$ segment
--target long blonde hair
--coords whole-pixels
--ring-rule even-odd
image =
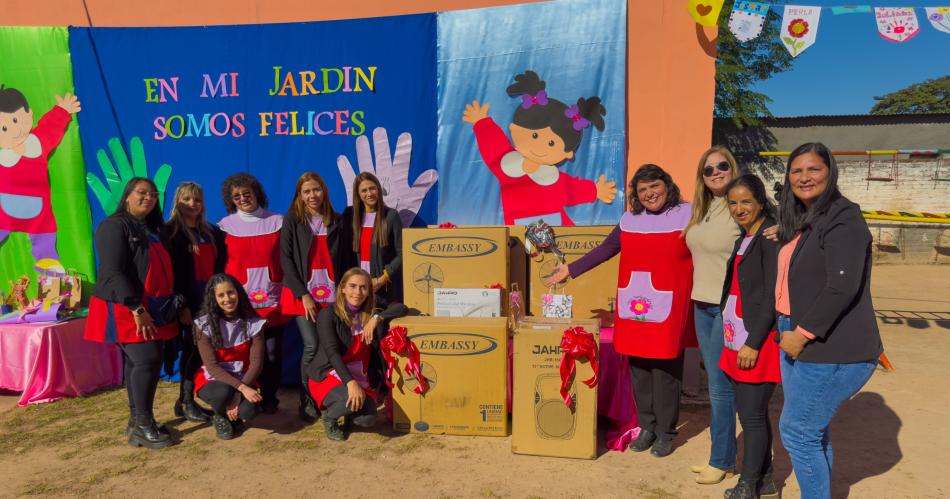
[[[201,209],[197,219],[196,230],[200,234],[213,245],[216,251],[220,250],[216,246],[212,230],[206,219],[206,206],[204,193],[200,184],[190,181],[184,181],[176,188],[172,210],[170,217],[167,223],[171,228],[171,237],[173,237],[179,232],[183,232],[189,240],[190,245],[189,249],[194,254],[199,254],[199,242],[193,231],[188,229],[187,225],[183,217],[179,211],[179,204],[183,197],[190,195],[201,199]]]
[[[694,193],[694,198],[692,202],[692,214],[689,223],[683,232],[686,233],[691,227],[700,223],[707,214],[715,194],[705,185],[703,172],[706,161],[711,154],[716,153],[723,155],[730,167],[730,172],[733,179],[739,176],[738,166],[734,156],[726,146],[716,145],[708,149],[701,155],[696,172],[696,181]]]
[[[321,216],[325,225],[329,227],[336,219],[337,215],[334,211],[330,202],[330,194],[326,183],[320,175],[311,171],[306,171],[298,178],[293,199],[290,206],[294,217],[298,223],[303,224],[308,223],[310,217],[305,203],[301,195],[301,190],[304,184],[309,181],[316,182],[322,190],[324,194],[322,203],[316,213]]]
[[[358,267],[354,267],[345,272],[338,282],[336,293],[336,300],[334,306],[334,311],[338,317],[348,326],[352,327],[353,323],[346,308],[346,300],[343,293],[344,286],[352,278],[358,276],[364,277],[369,285],[368,296],[360,307],[360,322],[365,325],[369,320],[375,307],[375,295],[372,289],[372,279],[370,274]]]

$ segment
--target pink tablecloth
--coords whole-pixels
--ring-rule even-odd
[[[83,339],[85,318],[55,324],[47,323],[0,325],[0,388],[23,393],[18,404],[24,406],[33,403],[51,402],[64,397],[72,397],[91,392],[102,387],[122,384],[122,364],[121,353],[115,344],[88,342]]]
[[[633,397],[632,384],[627,359],[613,349],[613,327],[600,328],[599,374],[598,395],[598,415],[610,421],[606,433],[606,443],[608,450],[625,451],[630,443],[639,433],[635,401]],[[509,410],[512,406],[513,364],[513,345],[510,337],[508,346],[509,368],[507,397]]]

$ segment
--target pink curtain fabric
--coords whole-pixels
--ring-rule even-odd
[[[121,354],[116,344],[88,342],[83,339],[85,318],[59,323],[43,323],[8,325],[0,325],[0,388],[23,393],[18,404],[24,406],[34,403],[52,402],[61,398],[78,396],[103,387],[122,384],[122,363]]]

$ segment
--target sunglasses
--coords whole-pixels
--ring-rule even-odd
[[[722,172],[730,171],[730,167],[729,162],[723,161],[715,165],[708,165],[703,168],[703,175],[706,177],[711,177],[714,173],[716,169]]]

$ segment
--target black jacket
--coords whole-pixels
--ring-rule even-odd
[[[173,228],[170,224],[166,224],[161,231],[163,241],[169,253],[173,268],[175,292],[184,296],[191,313],[197,314],[202,304],[204,291],[202,283],[198,283],[195,278],[194,258],[190,250],[190,242],[186,234],[182,231],[172,234]],[[210,224],[214,243],[216,248],[216,254],[214,264],[214,273],[223,273],[227,259],[227,250],[225,242],[225,233],[214,224]]]
[[[133,309],[142,304],[144,293],[144,285],[149,265],[149,244],[148,233],[144,224],[126,213],[111,215],[100,223],[95,232],[94,239],[98,255],[98,264],[97,281],[92,290],[92,295],[106,301],[121,304]]]
[[[778,244],[761,235],[765,229],[775,225],[775,221],[767,217],[745,251],[738,266],[738,280],[742,309],[743,323],[749,335],[744,345],[757,350],[761,349],[769,334],[773,330],[776,321],[775,306],[775,289],[777,273]],[[720,307],[724,311],[732,284],[734,263],[741,244],[746,234],[744,232],[736,241],[734,249],[726,267],[726,274]]]
[[[314,236],[309,224],[297,222],[295,215],[289,211],[283,218],[280,237],[280,255],[281,265],[284,273],[283,284],[289,287],[295,297],[299,298],[309,293],[307,283],[310,277],[309,262],[309,255]],[[348,231],[344,230],[344,222],[341,217],[337,217],[336,221],[327,227],[327,243],[333,267],[334,276],[338,279],[350,268],[354,265],[352,246],[352,240],[347,238]]]
[[[381,215],[385,217],[386,229],[385,237],[388,243],[385,247],[380,247],[374,242],[371,247],[370,258],[370,273],[373,278],[377,278],[381,276],[384,270],[388,272],[391,283],[377,293],[377,297],[381,299],[382,305],[391,302],[402,302],[402,278],[401,274],[402,266],[402,223],[397,211],[387,207]],[[354,212],[352,207],[347,207],[343,213],[344,224],[351,236],[359,238],[361,234],[352,234]],[[353,252],[354,263],[358,265],[360,254]],[[352,239],[350,239],[350,246],[352,250]]]
[[[318,349],[313,359],[307,367],[306,373],[309,378],[315,381],[322,381],[330,369],[335,369],[344,385],[353,379],[342,359],[349,347],[353,338],[351,328],[336,315],[334,303],[319,312],[317,320]],[[391,319],[405,315],[408,310],[406,306],[400,303],[392,303],[384,310],[375,310],[384,319],[379,321],[374,336],[373,344],[376,349],[386,323]]]
[[[792,255],[789,271],[789,292],[792,326],[798,326],[815,335],[816,339],[808,343],[799,357],[801,361],[820,363],[850,363],[877,359],[883,350],[870,293],[871,253],[871,234],[858,206],[840,195],[817,218],[812,225],[803,231]]]

